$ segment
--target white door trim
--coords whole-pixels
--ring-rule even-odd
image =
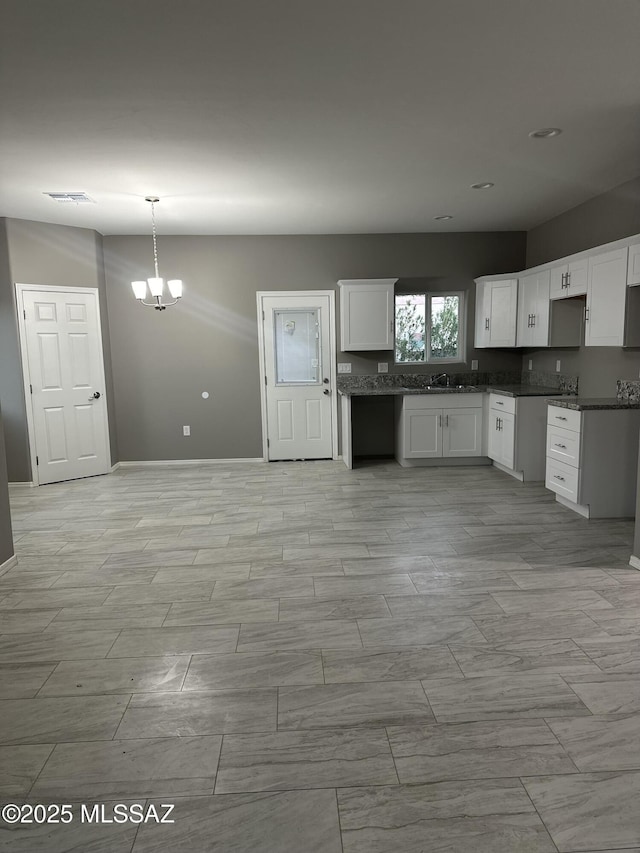
[[[18,326],[22,367],[23,386],[27,423],[31,471],[31,481],[34,486],[39,486],[38,469],[36,462],[36,451],[35,428],[31,394],[28,390],[30,386],[30,377],[25,322],[22,297],[25,292],[34,291],[44,291],[64,293],[81,293],[94,294],[96,298],[98,344],[104,377],[104,354],[102,338],[99,292],[98,288],[84,287],[69,287],[21,283],[15,282],[16,296],[16,308],[18,316]],[[106,375],[104,396],[105,412],[106,446],[109,456],[109,465],[114,464],[111,455],[109,428],[109,416],[106,389]]]
[[[331,411],[332,459],[339,460],[338,449],[337,398],[336,331],[335,290],[299,290],[297,291],[260,291],[256,292],[259,353],[260,387],[262,434],[263,460],[269,462],[267,443],[267,407],[265,377],[266,373],[264,346],[264,336],[262,316],[263,308],[263,299],[270,297],[280,298],[297,297],[329,297],[329,346],[331,355],[330,378],[332,392]]]

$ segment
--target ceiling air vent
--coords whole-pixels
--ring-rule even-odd
[[[55,201],[62,203],[74,203],[78,204],[85,203],[95,203],[95,201],[89,197],[85,192],[46,192],[45,195],[47,195]]]

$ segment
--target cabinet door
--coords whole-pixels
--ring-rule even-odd
[[[521,277],[518,281],[518,295],[517,328],[516,345],[519,347],[527,347],[532,345],[533,332],[532,323],[532,317],[535,310],[536,303],[537,283],[537,274]]]
[[[443,432],[443,447],[442,456],[447,457],[469,457],[481,455],[482,435],[482,408],[457,408],[443,410],[444,427]]]
[[[490,410],[488,422],[488,456],[495,461],[501,462],[502,458],[502,434],[500,430],[500,424],[503,413],[498,414],[495,410]]]
[[[585,346],[623,346],[626,296],[626,284],[628,247],[598,254],[589,258],[587,302],[587,312],[585,328]]]
[[[517,306],[517,278],[508,280],[488,282],[489,318],[489,347],[515,347],[516,342]]]
[[[394,349],[394,287],[395,279],[383,280],[356,280],[340,282],[341,336],[341,351],[370,351]]]
[[[486,282],[476,282],[476,289],[475,324],[475,339],[474,344],[475,348],[486,348],[489,344],[489,307],[487,297],[488,290]]]
[[[433,458],[442,456],[442,433],[443,409],[416,409],[403,411],[403,449],[402,456],[406,458]]]
[[[499,461],[506,467],[510,469],[515,469],[515,416],[511,414],[506,413],[501,416],[502,457]]]
[[[546,270],[536,274],[536,283],[532,303],[532,311],[530,333],[530,346],[541,347],[549,347],[550,312],[550,271]]]
[[[566,298],[568,295],[565,285],[566,278],[565,277],[568,270],[568,264],[562,264],[550,269],[550,299]]]
[[[574,296],[586,294],[588,287],[588,269],[589,261],[587,257],[583,259],[569,263],[567,270],[567,296]]]
[[[628,286],[633,286],[640,285],[640,243],[638,244],[634,244],[629,247],[629,252],[627,274],[627,282]]]

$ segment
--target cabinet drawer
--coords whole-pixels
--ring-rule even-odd
[[[547,457],[545,486],[559,495],[575,503],[578,503],[579,469]]]
[[[492,393],[490,395],[490,408],[511,414],[515,414],[516,400],[514,397],[510,397]]]
[[[559,426],[575,432],[580,432],[581,426],[581,412],[575,410],[562,408],[557,406],[549,405],[547,413],[547,424],[553,426]]]
[[[547,428],[547,448],[546,455],[556,461],[562,462],[572,467],[579,468],[580,450],[580,433],[561,427],[557,427],[550,424]]]

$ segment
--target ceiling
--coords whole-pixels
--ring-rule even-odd
[[[157,218],[159,234],[288,234],[503,230],[525,230],[640,174],[640,0],[151,0],[0,0],[0,215],[93,228],[105,234],[138,234],[150,231],[149,193],[160,196]],[[85,191],[96,204],[60,204],[43,195],[46,191]],[[551,125],[564,129],[555,139],[531,140],[528,132]],[[472,190],[471,183],[493,181],[492,190]],[[434,221],[442,213],[455,216],[451,221]]]

